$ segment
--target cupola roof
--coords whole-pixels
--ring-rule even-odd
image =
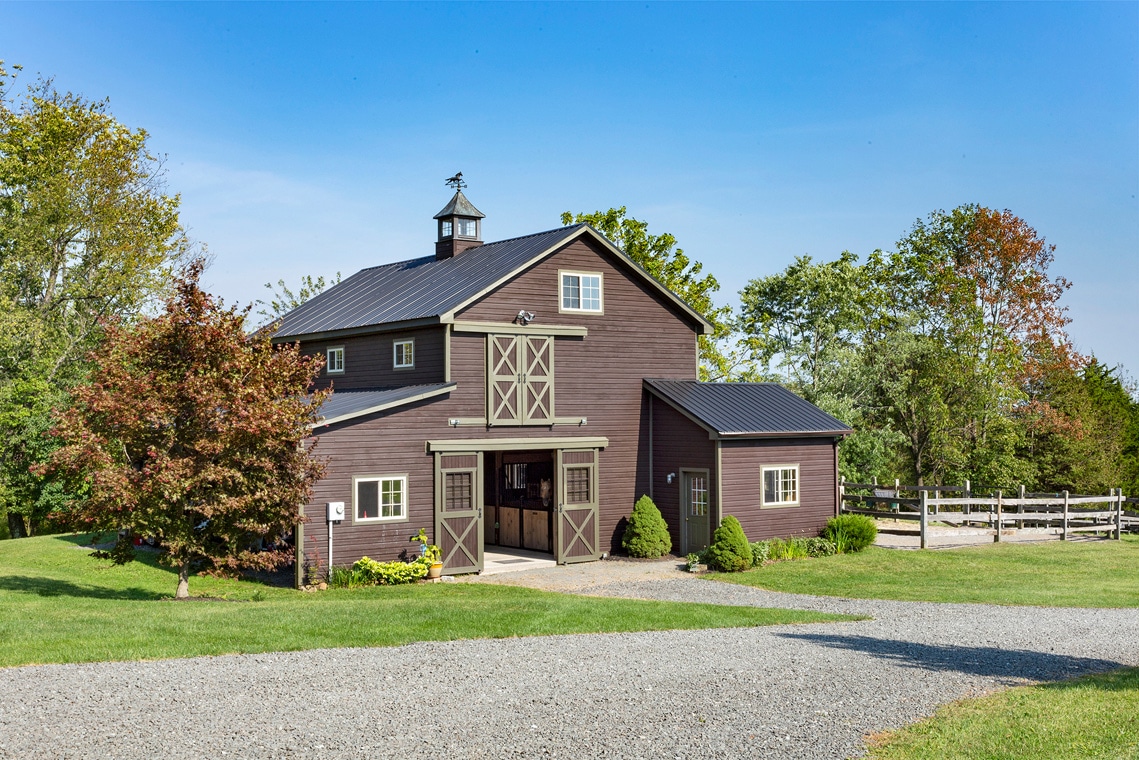
[[[455,194],[447,205],[440,211],[433,218],[438,220],[455,216],[484,219],[485,215],[472,205],[469,200],[465,197],[461,190],[457,190]]]

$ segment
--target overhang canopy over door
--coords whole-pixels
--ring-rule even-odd
[[[483,565],[483,511],[481,482],[482,452],[460,453],[436,454],[435,521],[435,542],[441,548],[444,573],[453,574],[481,572]]]
[[[554,340],[552,336],[489,334],[487,338],[487,419],[491,425],[548,425],[554,422]]]
[[[597,464],[597,449],[581,450],[558,450],[557,461],[559,479],[559,497],[555,535],[557,563],[564,564],[600,559],[599,542]]]

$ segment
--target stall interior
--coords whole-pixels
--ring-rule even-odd
[[[507,451],[494,453],[493,466],[485,466],[484,501],[486,514],[484,542],[489,545],[520,548],[543,552],[553,552],[554,477],[554,451]]]

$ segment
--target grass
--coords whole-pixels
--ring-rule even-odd
[[[157,563],[153,554],[140,553],[140,560],[121,567],[93,557],[80,546],[87,537],[46,536],[0,542],[0,666],[33,664],[152,659],[334,647],[392,646],[416,641],[630,631],[738,627],[853,619],[798,611],[583,597],[489,584],[448,583],[304,593],[251,582],[192,577],[190,587],[193,595],[228,599],[232,601],[172,602],[177,576]]]
[[[711,575],[714,579],[779,591],[826,596],[914,601],[987,603],[991,604],[1087,607],[1139,607],[1139,537],[1125,535],[1122,541],[1086,541],[1025,544],[1005,543],[949,550],[905,551],[872,547],[860,553],[772,564],[741,573]]]
[[[1017,688],[982,698],[961,701],[941,708],[933,717],[890,734],[874,738],[869,757],[873,760],[916,760],[950,758],[965,760],[997,758],[1035,760],[1046,758],[1139,758],[1139,669],[1131,668],[1057,683]]]

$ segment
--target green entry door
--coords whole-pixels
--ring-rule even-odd
[[[708,487],[709,477],[707,471],[682,471],[682,503],[684,511],[685,553],[696,553],[708,547],[710,538],[709,515],[709,492]]]
[[[560,565],[600,559],[598,513],[597,450],[558,450],[559,499],[555,532],[556,560]]]
[[[480,572],[483,568],[483,507],[481,482],[482,454],[478,452],[436,455],[436,479],[435,542],[441,549],[444,573],[451,574]]]

